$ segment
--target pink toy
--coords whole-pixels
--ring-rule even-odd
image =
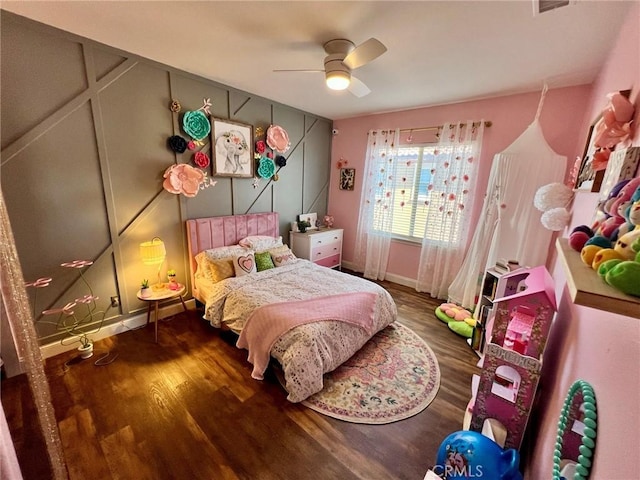
[[[504,290],[512,293],[495,299],[493,309],[494,313],[491,337],[485,348],[482,369],[474,392],[473,407],[469,429],[480,433],[488,420],[499,423],[506,431],[504,447],[519,449],[521,444],[533,403],[542,367],[543,353],[556,307],[555,292],[553,280],[543,265],[529,269],[519,269],[502,277],[506,283],[517,287]]]
[[[623,186],[609,207],[609,211],[616,214],[619,210],[622,204],[630,201],[637,188],[640,187],[640,177],[635,177]]]
[[[464,321],[471,318],[472,314],[467,310],[455,304],[451,303],[444,303],[440,305],[440,310],[444,312],[447,316],[457,321]]]

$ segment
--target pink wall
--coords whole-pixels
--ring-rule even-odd
[[[552,254],[549,265],[556,284],[558,309],[545,354],[545,362],[535,409],[522,453],[526,480],[547,480],[551,477],[557,420],[568,389],[575,380],[582,379],[592,383],[597,397],[598,432],[591,479],[624,480],[637,479],[640,471],[640,457],[636,453],[640,440],[640,314],[633,318],[575,305],[569,298],[564,271]],[[448,121],[485,118],[495,123],[486,131],[481,168],[481,180],[486,186],[492,156],[511,143],[533,119],[539,94],[526,94],[431,108],[347,119],[333,122],[339,133],[334,139],[332,154],[334,165],[342,156],[357,170],[356,191],[350,192],[337,190],[337,168],[332,170],[329,210],[336,218],[336,224],[345,228],[345,261],[352,261],[366,143],[366,131],[377,128],[402,128],[435,125]],[[606,104],[606,93],[632,88],[631,100],[636,104],[636,126],[640,120],[640,4],[636,4],[630,12],[608,61],[593,86],[549,90],[541,119],[543,129],[548,141],[557,152],[567,156],[571,165],[575,156],[582,154],[588,127]],[[389,272],[415,279],[419,252],[417,248],[396,243],[392,246]],[[571,227],[590,222],[597,200],[597,194],[579,192],[574,201]],[[640,134],[636,134],[634,145],[640,145]]]
[[[493,156],[511,144],[534,119],[540,97],[540,91],[531,93],[506,96],[470,102],[338,120],[333,125],[340,133],[333,138],[332,153],[332,164],[328,210],[335,218],[336,225],[345,228],[343,257],[345,262],[353,261],[356,230],[366,151],[367,132],[372,129],[407,128],[440,125],[449,121],[486,119],[492,121],[493,125],[485,130],[479,176],[479,191],[485,193]],[[581,148],[576,147],[583,128],[581,122],[575,120],[583,118],[591,90],[589,85],[568,88],[552,89],[547,93],[540,120],[546,139],[555,151],[568,157],[568,164],[572,165],[576,154],[581,154]],[[417,275],[420,247],[405,243],[393,242],[391,247],[388,274],[414,280]],[[349,167],[356,168],[355,191],[338,190],[338,169],[334,167],[340,158],[347,159]],[[482,204],[481,196],[474,207],[474,219],[478,218]]]
[[[568,295],[563,267],[554,261],[552,273],[555,278],[559,309],[546,352],[538,407],[530,436],[536,439],[527,456],[527,479],[550,478],[558,415],[569,387],[577,379],[587,380],[593,385],[597,399],[598,421],[596,447],[591,478],[618,480],[639,479],[640,459],[636,452],[640,443],[640,374],[637,369],[640,364],[640,313],[634,318],[574,305]],[[606,104],[606,94],[617,90],[632,89],[631,99],[636,107],[635,125],[640,119],[640,36],[638,26],[640,22],[640,4],[636,4],[622,28],[616,45],[593,87],[593,94],[582,122],[584,131],[580,139],[581,145],[585,142],[587,128]],[[579,192],[575,200],[571,226],[590,223],[597,200],[597,194]],[[634,144],[640,146],[640,136],[636,133]]]

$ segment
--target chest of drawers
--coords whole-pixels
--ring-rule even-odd
[[[307,259],[317,264],[330,268],[341,268],[343,229],[323,229],[321,230],[314,230],[303,233],[297,232],[290,232],[290,238],[291,250],[297,257]]]

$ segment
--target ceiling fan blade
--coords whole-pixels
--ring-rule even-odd
[[[294,72],[315,73],[320,72],[324,73],[324,70],[320,69],[274,69],[273,72]]]
[[[349,85],[348,90],[354,95],[359,98],[368,95],[371,91],[362,81],[351,75],[351,81]]]
[[[346,56],[343,61],[344,64],[351,69],[355,69],[368,63],[375,59],[387,51],[387,48],[378,40],[374,38],[370,38],[370,39],[359,45]]]

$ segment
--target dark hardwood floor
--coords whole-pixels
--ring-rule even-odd
[[[94,358],[78,362],[75,350],[47,360],[46,368],[70,479],[90,479],[314,479],[421,480],[435,461],[438,446],[448,434],[461,429],[463,414],[470,395],[471,375],[477,371],[477,358],[463,338],[456,335],[433,315],[440,301],[397,284],[382,282],[397,302],[400,322],[414,330],[428,342],[438,358],[442,380],[437,397],[428,408],[412,418],[385,425],[353,424],[327,417],[298,404],[289,403],[271,368],[263,381],[252,380],[245,350],[236,349],[232,333],[216,331],[194,309],[159,324],[159,344],[154,344],[153,325],[96,342]],[[2,403],[9,423],[25,480],[50,478],[50,471],[25,375],[2,380]],[[94,361],[108,351],[119,356],[107,366],[94,366]]]

